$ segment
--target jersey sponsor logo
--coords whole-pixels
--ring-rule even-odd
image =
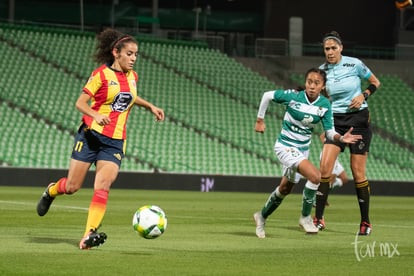
[[[289,103],[289,106],[293,109],[298,111],[302,113],[306,113],[310,115],[315,115],[319,117],[321,117],[326,113],[327,109],[327,108],[321,106],[304,104],[298,102],[293,101]]]
[[[311,115],[307,114],[305,114],[303,119],[302,119],[301,123],[306,126],[307,125],[311,124],[313,121],[313,117]]]
[[[286,94],[294,93],[298,94],[299,91],[292,89],[287,89],[286,91],[285,89],[283,93]]]
[[[128,109],[128,108],[131,103],[133,98],[130,92],[120,92],[115,96],[113,101],[111,105],[111,109],[114,111],[121,112],[123,112]]]
[[[299,134],[306,135],[307,133],[307,131],[306,130],[299,127],[293,124],[291,124],[287,127],[289,127],[289,130]],[[282,133],[283,133],[288,136],[293,134],[291,133],[285,133],[282,129]]]
[[[353,67],[357,64],[351,63],[344,63],[343,66],[346,67]]]

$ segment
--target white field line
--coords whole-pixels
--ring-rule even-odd
[[[403,225],[381,224],[374,224],[374,227],[379,227],[401,229],[414,229],[414,225]],[[34,203],[25,202],[17,201],[10,201],[0,200],[0,206],[8,204],[9,205],[15,205],[28,206],[33,207]],[[53,208],[69,209],[74,210],[88,211],[88,208],[76,206],[63,205],[53,204]],[[349,223],[333,222],[329,222],[329,225],[334,225],[351,226],[360,225],[357,223]],[[196,216],[174,216],[175,218],[186,219],[197,219],[200,217]],[[233,216],[230,220],[233,221],[245,221],[248,219],[246,218],[235,218]],[[214,220],[225,220],[229,221],[228,217],[215,217]],[[276,220],[283,222],[287,222],[291,220],[289,220],[283,219],[285,220],[278,219]]]
[[[17,201],[10,201],[0,200],[0,205],[5,205],[7,204],[12,205],[31,206],[31,207],[35,205],[34,203]],[[68,209],[77,210],[88,211],[88,208],[75,206],[69,206],[65,205],[53,204],[53,208],[57,208]]]

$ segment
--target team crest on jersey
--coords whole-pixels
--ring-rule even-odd
[[[111,109],[114,111],[123,112],[128,109],[128,108],[131,103],[133,98],[130,92],[121,92],[116,95],[112,104],[111,105]]]
[[[318,111],[317,109],[317,115],[318,117],[322,117],[324,115],[325,111],[322,107],[319,107]]]
[[[108,85],[109,86],[113,86],[118,85],[118,83],[112,80],[111,80]]]

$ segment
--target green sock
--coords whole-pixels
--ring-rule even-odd
[[[302,210],[302,216],[308,216],[312,213],[311,212],[313,205],[314,199],[316,192],[316,190],[311,189],[305,186],[303,191]]]
[[[277,187],[274,192],[271,193],[261,212],[263,217],[265,219],[274,212],[284,199],[284,195],[280,194],[279,189],[279,187]]]

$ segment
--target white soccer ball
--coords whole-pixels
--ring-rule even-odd
[[[134,230],[142,237],[148,239],[154,239],[162,235],[165,231],[167,227],[167,219],[164,211],[159,207],[155,205],[146,205],[141,207],[135,212],[133,216],[132,223]]]

